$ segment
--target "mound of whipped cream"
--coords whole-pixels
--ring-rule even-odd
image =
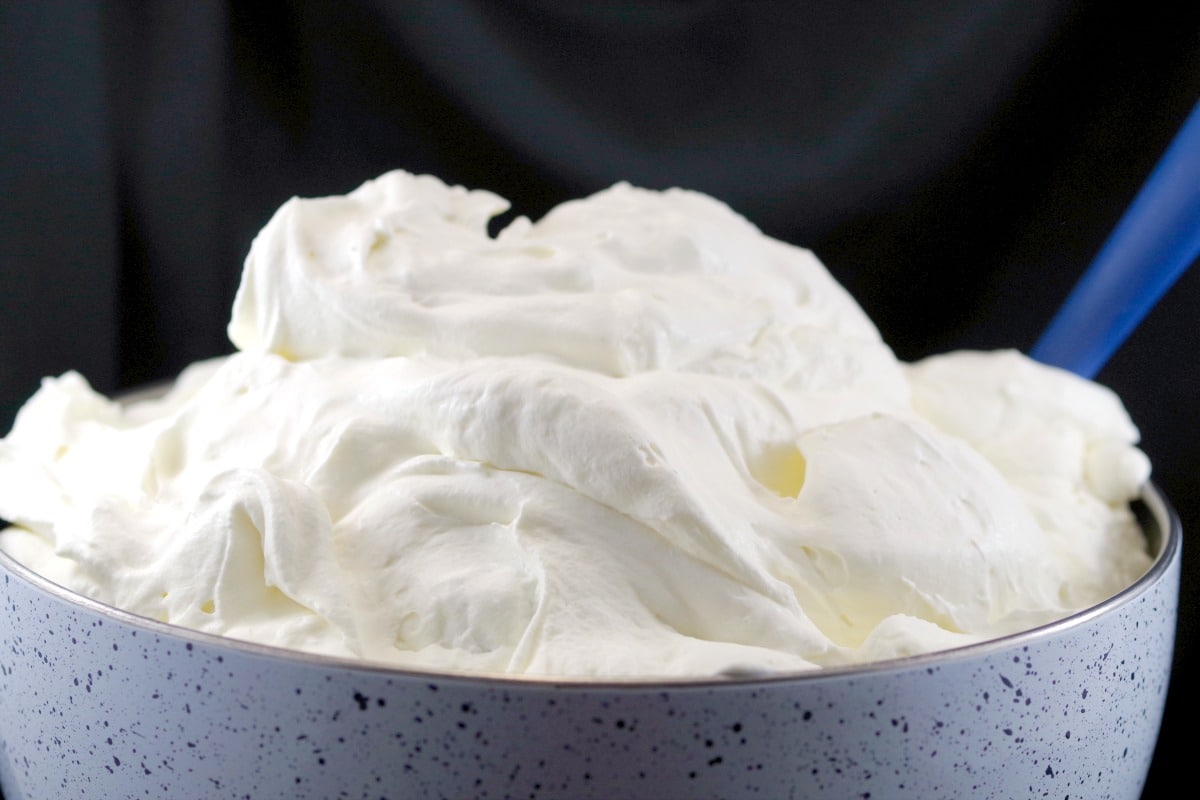
[[[1128,504],[1149,477],[1137,430],[1113,392],[1013,352],[963,352],[900,364],[864,313],[809,251],[772,239],[717,200],[688,190],[649,191],[623,184],[556,208],[537,223],[520,217],[493,238],[487,223],[509,206],[501,197],[397,171],[339,197],[289,200],[252,243],[228,328],[238,353],[193,365],[161,396],[129,403],[100,396],[75,372],[44,381],[0,444],[0,547],[41,575],[89,597],[156,620],[265,644],[418,668],[586,677],[669,676],[801,670],[923,653],[1020,631],[1100,602],[1135,580],[1151,562]]]

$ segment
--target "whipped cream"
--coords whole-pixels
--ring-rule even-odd
[[[1129,506],[1149,477],[1137,430],[1113,392],[1012,352],[949,354],[909,365],[897,361],[868,318],[809,251],[771,239],[719,201],[688,190],[653,192],[622,184],[488,236],[488,221],[509,207],[501,197],[397,171],[341,197],[293,199],[280,208],[251,246],[228,328],[237,353],[193,365],[160,397],[126,403],[100,396],[75,372],[44,381],[0,446],[0,547],[47,578],[101,601],[157,620],[271,645],[423,669],[589,677],[668,676],[801,670],[923,653],[1017,632],[1097,603],[1134,581],[1151,562]]]

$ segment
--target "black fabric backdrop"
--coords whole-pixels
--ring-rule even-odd
[[[812,248],[861,302],[902,359],[960,347],[1029,347],[1097,249],[1200,94],[1200,12],[1196,4],[1110,3],[1085,0],[821,3],[656,0],[649,2],[275,0],[261,3],[0,2],[0,431],[44,375],[77,368],[105,392],[171,376],[187,362],[230,350],[223,330],[243,258],[253,234],[289,196],[340,193],[398,166],[507,196],[518,212],[536,217],[558,202],[625,180],[651,187],[686,186],[719,196],[772,235]],[[1125,398],[1162,486],[1190,531],[1200,529],[1200,371],[1196,371],[1200,270],[1186,274],[1098,378]],[[1176,676],[1146,797],[1159,796],[1186,758],[1188,678],[1196,664],[1198,555],[1187,545]]]

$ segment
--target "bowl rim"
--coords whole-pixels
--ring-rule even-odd
[[[139,615],[86,596],[58,584],[30,569],[0,548],[0,573],[14,576],[59,601],[144,632],[210,648],[233,650],[243,655],[311,667],[369,673],[427,683],[471,683],[498,689],[546,689],[618,691],[748,689],[784,683],[804,684],[925,670],[1008,650],[1016,645],[1027,645],[1070,631],[1133,601],[1160,582],[1181,556],[1182,528],[1178,514],[1155,483],[1148,480],[1134,506],[1140,503],[1145,512],[1138,515],[1150,547],[1158,551],[1149,567],[1136,581],[1099,603],[1040,626],[962,646],[920,654],[847,665],[780,672],[683,676],[626,676],[597,678],[563,675],[528,675],[466,670],[442,671],[401,666],[347,656],[319,654],[249,641],[201,631]]]

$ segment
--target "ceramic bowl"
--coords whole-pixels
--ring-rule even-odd
[[[5,800],[60,798],[568,798],[861,798],[1138,798],[1157,739],[1168,683],[1175,631],[1182,536],[1177,518],[1162,495],[1152,486],[1138,507],[1156,561],[1136,584],[1094,608],[1029,632],[957,650],[857,667],[759,679],[605,683],[418,673],[307,655],[200,634],[118,611],[61,589],[0,554],[0,782]]]

